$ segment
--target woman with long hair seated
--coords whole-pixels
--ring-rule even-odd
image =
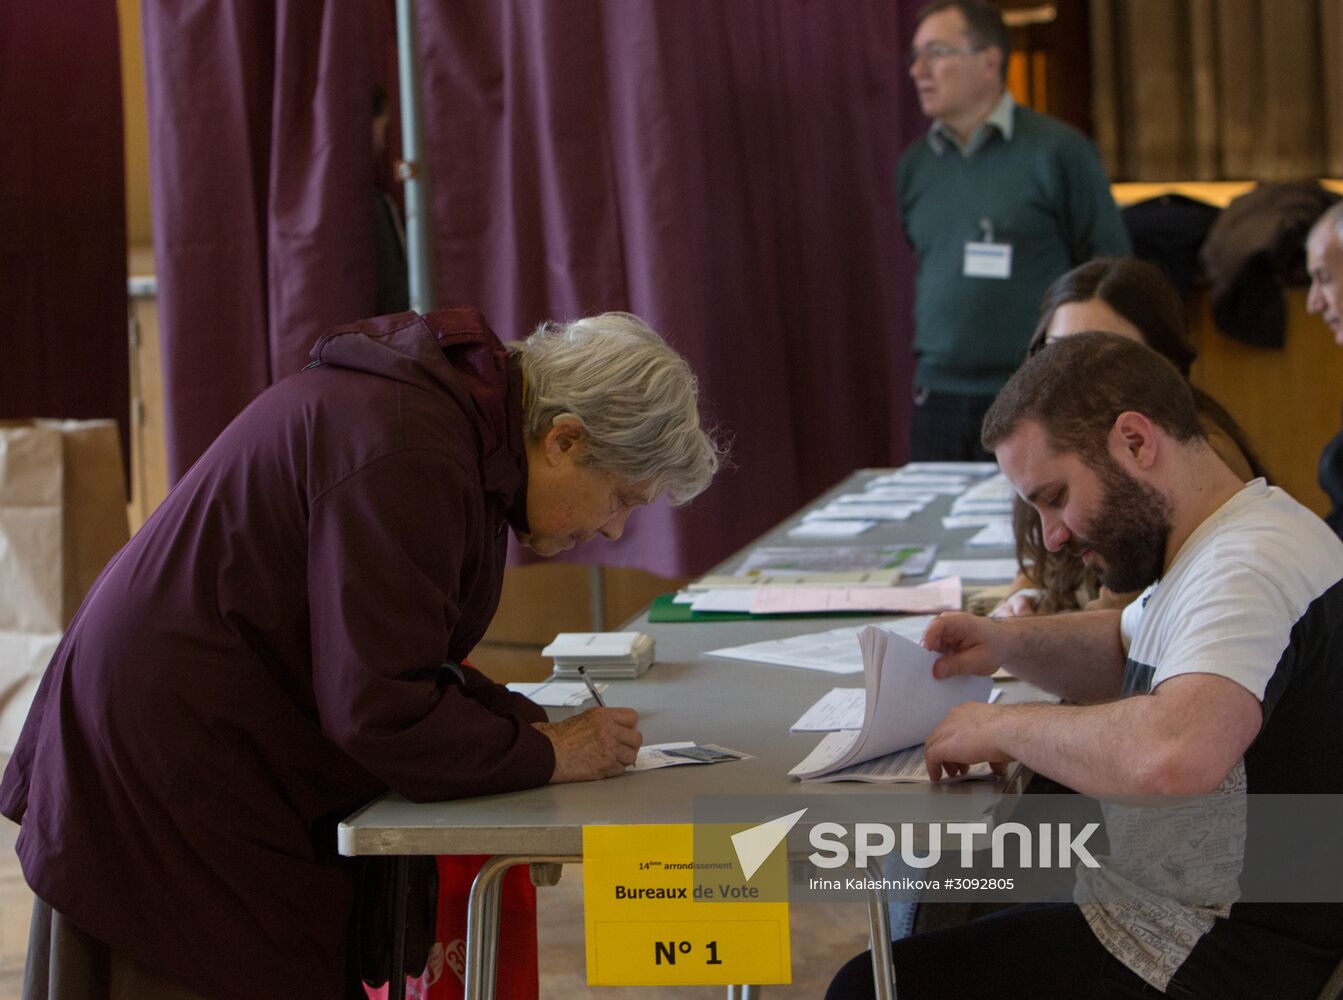
[[[1155,265],[1133,258],[1097,258],[1064,274],[1046,290],[1037,327],[1028,349],[1028,356],[1058,338],[1085,331],[1113,332],[1142,342],[1167,358],[1187,379],[1197,352],[1186,337],[1184,305],[1177,291]],[[1100,586],[1096,574],[1084,565],[1079,554],[1066,547],[1053,553],[1044,545],[1039,514],[1019,497],[1014,500],[1013,520],[1019,571],[1011,593],[991,612],[996,618],[1102,607],[1123,607],[1137,594],[1115,594]],[[1195,386],[1191,387],[1210,444],[1226,464],[1245,481],[1268,476],[1239,426],[1216,400]]]

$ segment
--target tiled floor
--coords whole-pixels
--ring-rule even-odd
[[[585,982],[581,867],[568,865],[558,886],[538,890],[541,1000],[565,1000],[591,997],[603,1000],[705,1000],[725,997],[723,988],[589,988]],[[768,987],[763,994],[769,998],[820,998],[837,966],[866,946],[866,909],[858,904],[805,904],[792,907],[793,985]],[[0,1000],[18,1000],[21,990],[32,896],[22,877],[14,850],[17,826],[0,818]]]

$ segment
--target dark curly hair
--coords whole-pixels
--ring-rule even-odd
[[[1154,265],[1132,258],[1097,258],[1066,273],[1054,282],[1045,293],[1040,318],[1027,355],[1033,356],[1046,346],[1046,332],[1059,306],[1099,299],[1142,333],[1148,346],[1165,357],[1186,379],[1197,353],[1185,336],[1184,307],[1177,291]],[[1039,514],[1018,496],[1013,503],[1013,522],[1017,559],[1023,575],[1041,594],[1035,605],[1039,614],[1076,609],[1099,593],[1098,575],[1085,567],[1078,555],[1067,548],[1053,553],[1045,547]],[[1190,384],[1195,409],[1205,432],[1221,432],[1241,454],[1227,459],[1241,457],[1252,478],[1270,478],[1243,431],[1221,405],[1205,392]]]

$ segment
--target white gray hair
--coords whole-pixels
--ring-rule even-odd
[[[584,428],[586,461],[628,483],[651,482],[653,496],[665,493],[672,505],[684,504],[707,488],[726,450],[701,427],[697,402],[697,380],[685,359],[642,319],[628,313],[610,312],[565,323],[544,322],[523,342],[511,346],[520,356],[524,380],[524,428],[528,441],[538,441],[557,421],[573,418]]]
[[[1334,226],[1335,237],[1343,244],[1343,199],[1335,202],[1327,209],[1321,215],[1311,227],[1310,236],[1322,227],[1330,225]]]

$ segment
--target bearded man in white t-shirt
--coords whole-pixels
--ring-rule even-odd
[[[924,645],[939,654],[935,675],[989,674],[999,667],[1064,699],[1065,704],[963,705],[953,710],[926,741],[926,764],[933,780],[959,775],[974,764],[1018,762],[1081,793],[1109,799],[1122,796],[1195,796],[1186,807],[1161,814],[1107,802],[1104,808],[1111,852],[1098,869],[1080,869],[1073,902],[1017,906],[963,926],[895,941],[892,955],[901,1000],[963,996],[1137,996],[1314,998],[1343,954],[1343,903],[1279,903],[1239,898],[1241,879],[1260,847],[1245,832],[1249,793],[1343,793],[1343,545],[1316,515],[1261,479],[1245,484],[1221,462],[1206,440],[1186,382],[1168,362],[1144,346],[1113,334],[1085,333],[1060,340],[1027,362],[1000,393],[984,420],[983,440],[1017,490],[1041,515],[1045,544],[1052,550],[1073,545],[1112,591],[1147,590],[1126,609],[994,621],[963,614],[942,615],[929,626]],[[862,955],[839,972],[828,997],[870,996],[871,972]],[[1021,968],[1027,951],[1040,958]]]

